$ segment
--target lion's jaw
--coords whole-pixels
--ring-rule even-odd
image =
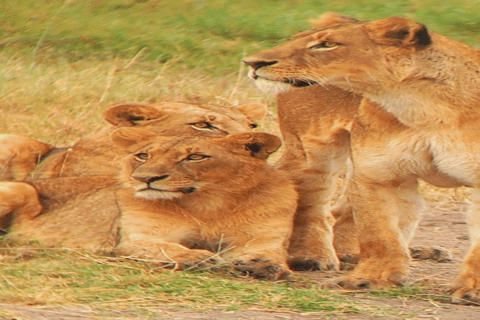
[[[319,84],[319,82],[311,80],[299,80],[294,78],[290,78],[280,79],[268,74],[268,72],[264,72],[266,69],[258,69],[251,67],[247,76],[255,82],[255,86],[263,92],[276,94],[288,91],[293,88],[298,88],[310,86]]]
[[[135,197],[141,198],[147,200],[172,200],[176,199],[181,198],[186,195],[190,195],[198,190],[198,187],[189,185],[178,187],[173,188],[156,182],[145,183],[138,181],[131,181],[130,184],[133,188]]]

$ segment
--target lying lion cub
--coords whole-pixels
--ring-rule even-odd
[[[146,130],[134,128],[122,128],[112,132],[112,142],[134,154],[126,159],[126,166],[120,178],[123,184],[116,194],[117,209],[119,213],[120,237],[116,250],[120,254],[157,260],[166,263],[174,263],[178,269],[223,259],[233,263],[236,268],[258,278],[277,279],[287,276],[290,272],[287,265],[287,249],[292,229],[297,197],[294,187],[285,174],[268,166],[266,162],[267,157],[281,146],[280,138],[270,134],[257,132],[233,134],[224,138],[196,137],[181,138],[158,136]],[[39,196],[33,197],[35,189],[23,182],[3,182],[4,192],[0,192],[0,204],[11,205],[11,209],[20,208],[13,222],[12,232],[16,234],[28,234],[35,225],[35,216],[39,214]],[[105,209],[100,206],[88,208],[97,212]],[[25,194],[29,192],[31,196],[23,197],[18,193]],[[13,190],[7,198],[8,190]]]
[[[473,207],[468,219],[472,247],[463,264],[463,269],[452,287],[454,301],[469,300],[480,302],[480,130],[480,51],[430,31],[422,25],[403,18],[393,17],[377,21],[365,22],[326,13],[324,26],[300,34],[284,45],[260,53],[244,60],[251,68],[250,76],[257,81],[275,83],[282,85],[306,86],[315,84],[330,85],[362,95],[363,99],[352,127],[352,153],[354,168],[351,198],[359,236],[361,261],[353,273],[337,283],[343,286],[357,288],[386,286],[403,283],[408,272],[408,245],[418,222],[423,198],[416,192],[419,178],[440,187],[470,186],[474,188]]]
[[[223,136],[229,133],[246,131],[257,126],[257,122],[262,119],[266,112],[265,106],[257,103],[249,103],[234,107],[226,107],[209,104],[178,102],[164,102],[151,105],[136,103],[130,103],[117,105],[109,108],[103,113],[103,117],[111,125],[101,130],[79,140],[67,148],[54,149],[54,147],[30,138],[11,135],[0,135],[0,180],[24,180],[36,166],[38,161],[43,159],[31,179],[41,179],[57,177],[69,177],[114,174],[118,171],[118,161],[125,155],[124,151],[112,145],[109,139],[109,134],[118,127],[143,127],[159,135],[210,135]]]
[[[121,160],[129,153],[111,142],[109,134],[119,127],[140,127],[158,135],[183,136],[224,136],[230,133],[250,131],[266,112],[265,106],[255,103],[246,104],[235,107],[226,107],[208,104],[177,102],[164,102],[154,105],[135,103],[117,105],[106,110],[102,116],[112,125],[79,140],[70,147],[57,150],[29,138],[15,137],[0,141],[0,146],[6,146],[2,159],[9,159],[4,164],[4,172],[16,172],[15,178],[28,175],[37,162],[40,153],[45,154],[50,150],[27,181],[35,186],[42,198],[43,209],[42,214],[30,222],[30,228],[23,230],[18,239],[35,239],[50,245],[59,245],[89,248],[112,245],[116,242],[115,231],[116,225],[112,223],[118,215],[113,194],[118,188],[117,176],[121,166]],[[0,229],[7,230],[12,218],[10,214],[0,218]],[[25,194],[29,194],[30,187],[26,187]],[[99,212],[90,208],[102,208]]]

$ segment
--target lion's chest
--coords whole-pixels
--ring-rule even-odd
[[[444,132],[434,132],[415,130],[407,130],[388,140],[382,141],[376,141],[375,145],[370,144],[362,150],[356,149],[354,155],[359,170],[371,176],[375,176],[380,180],[401,180],[409,177],[422,179],[429,183],[439,187],[447,187],[472,186],[480,184],[480,135],[476,141],[465,139],[461,131],[455,130]]]
[[[356,170],[379,181],[402,181],[406,179],[420,178],[434,185],[441,187],[475,186],[480,184],[480,134],[478,130],[477,119],[473,117],[465,121],[460,121],[460,118],[450,117],[451,121],[432,121],[409,126],[383,108],[370,103],[363,103],[361,107],[352,132],[352,144],[353,154]]]
[[[461,130],[457,129],[449,132],[443,132],[432,134],[429,140],[430,151],[432,155],[432,164],[438,177],[444,175],[451,177],[460,183],[465,186],[476,186],[480,185],[480,134],[476,132],[478,130]]]

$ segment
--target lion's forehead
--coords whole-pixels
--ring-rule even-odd
[[[248,121],[248,117],[246,115],[232,107],[221,106],[215,105],[206,104],[184,103],[179,102],[175,103],[166,103],[158,105],[159,108],[164,111],[170,111],[171,113],[181,117],[189,118],[190,117],[203,117],[214,116],[218,119],[224,121]]]
[[[363,25],[369,22],[363,22],[357,21],[357,22],[338,24],[328,26],[324,26],[304,31],[297,34],[290,38],[291,42],[292,41],[300,39],[305,39],[316,38],[330,34],[333,32],[339,32],[343,30],[352,29],[352,27],[357,27]]]
[[[184,111],[174,114],[170,117],[178,121],[182,121],[186,123],[207,122],[212,124],[216,124],[221,125],[226,128],[231,127],[236,127],[240,126],[245,128],[243,129],[249,129],[249,124],[251,121],[244,115],[240,113],[229,112],[221,113],[214,111],[206,110],[202,109],[198,109],[191,108],[193,109],[182,110]]]
[[[140,152],[146,152],[161,158],[174,158],[178,156],[201,153],[203,154],[209,153],[219,155],[228,153],[228,149],[222,144],[214,138],[194,137],[189,137],[187,138],[177,138],[176,141],[170,141],[167,139],[162,139],[139,151]]]

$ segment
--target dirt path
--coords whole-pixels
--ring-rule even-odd
[[[410,265],[411,269],[411,277],[408,284],[419,283],[427,284],[432,295],[439,298],[426,301],[420,297],[416,299],[394,299],[382,300],[365,297],[352,296],[353,299],[367,305],[381,307],[394,307],[398,312],[398,317],[390,315],[386,316],[379,315],[380,318],[397,319],[409,318],[414,319],[436,319],[449,320],[480,319],[480,306],[471,306],[457,305],[449,303],[449,296],[445,293],[450,283],[459,272],[463,258],[469,248],[468,233],[465,217],[469,204],[471,190],[464,188],[458,190],[433,188],[423,186],[425,198],[427,202],[423,215],[412,242],[412,246],[419,245],[440,246],[450,250],[453,256],[453,261],[445,263],[440,263],[433,261],[412,261]],[[308,278],[315,278],[321,283],[327,278],[335,277],[343,273],[336,273],[327,275],[318,273],[309,273]],[[369,319],[373,317],[351,316],[346,319]]]
[[[180,320],[207,319],[259,319],[266,320],[289,319],[299,320],[304,319],[410,319],[472,320],[480,319],[480,306],[471,306],[455,305],[448,302],[448,296],[444,293],[450,282],[458,273],[462,259],[469,247],[467,228],[465,221],[465,213],[468,207],[469,189],[461,189],[457,191],[437,189],[427,187],[423,189],[427,202],[426,209],[413,241],[412,245],[419,245],[442,246],[452,251],[454,261],[446,263],[439,263],[431,261],[411,261],[411,277],[409,284],[421,282],[428,285],[429,299],[423,297],[404,299],[393,298],[389,299],[373,297],[367,293],[338,292],[347,295],[362,305],[379,308],[378,314],[368,316],[362,315],[332,315],[328,317],[322,313],[275,312],[266,310],[244,310],[228,312],[213,311],[197,313],[159,309],[154,319]],[[57,320],[98,319],[98,311],[79,307],[57,306],[35,307],[0,305],[0,319],[33,319],[37,320],[52,319]],[[320,284],[327,279],[338,276],[343,273],[302,272],[295,274],[294,279],[306,278],[311,282]],[[124,312],[117,314],[111,314],[99,317],[103,319],[125,319],[130,317]],[[382,308],[391,310],[387,314]]]

